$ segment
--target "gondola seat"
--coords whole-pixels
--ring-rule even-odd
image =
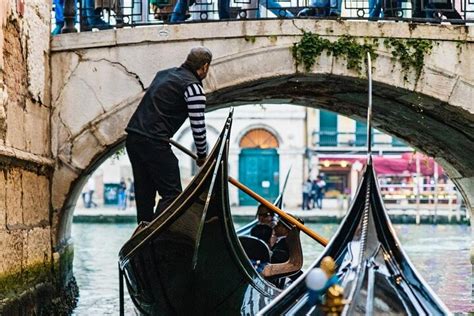
[[[283,263],[278,263],[266,265],[262,273],[263,276],[268,279],[273,278],[280,277],[278,278],[290,276],[296,273],[301,270],[303,263],[303,256],[300,238],[299,229],[294,228],[288,233],[287,240],[289,252],[289,260]]]

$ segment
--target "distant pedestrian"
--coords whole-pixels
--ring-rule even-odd
[[[129,207],[134,207],[135,205],[135,194],[134,183],[132,179],[130,178],[127,179],[128,184],[127,189],[128,187],[128,195],[127,193],[129,203]]]
[[[127,190],[127,186],[124,178],[121,178],[119,185],[118,192],[118,206],[119,210],[124,210],[126,209],[127,201],[127,195],[126,197]]]
[[[303,195],[302,210],[308,209],[309,211],[309,200],[311,192],[312,184],[311,180],[309,177],[303,185]]]
[[[314,209],[316,206],[316,201],[318,194],[318,187],[316,181],[317,180],[313,180],[311,185],[311,189],[308,206],[311,208],[309,209]]]
[[[81,193],[82,197],[83,205],[84,208],[90,208],[89,201],[89,195],[88,188],[87,184],[85,185],[84,185]]]
[[[317,208],[322,209],[322,203],[325,191],[326,186],[326,182],[323,180],[321,176],[317,176],[316,183],[316,207],[319,207]]]
[[[90,177],[87,183],[87,192],[88,196],[87,200],[87,204],[86,208],[97,207],[98,205],[93,201],[93,197],[95,190],[95,180],[93,176],[90,176]]]
[[[55,27],[53,30],[51,34],[56,35],[61,34],[62,30],[64,26],[64,0],[53,0],[55,16]]]

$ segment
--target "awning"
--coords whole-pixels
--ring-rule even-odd
[[[423,176],[433,176],[434,173],[435,163],[434,159],[418,153],[406,153],[398,157],[382,156],[373,156],[373,161],[377,174],[384,175],[390,174],[395,175],[399,175],[416,173],[416,162],[417,156],[420,161],[420,171]],[[328,156],[322,155],[318,157],[319,159],[319,164],[325,167],[337,165],[342,167],[346,167],[350,168],[352,164],[358,161],[363,165],[365,165],[367,157],[365,156],[350,157],[345,155],[337,156]],[[439,175],[443,174],[443,170],[438,164],[438,173]]]

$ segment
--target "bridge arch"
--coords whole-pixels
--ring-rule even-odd
[[[227,22],[195,25],[167,26],[138,29],[109,31],[87,34],[64,34],[53,39],[52,71],[53,75],[53,152],[57,162],[52,185],[52,194],[57,246],[68,240],[74,205],[85,178],[115,149],[123,143],[125,126],[157,69],[179,65],[191,46],[206,45],[214,52],[215,58],[205,85],[208,95],[209,110],[230,106],[257,103],[288,103],[326,109],[353,118],[365,119],[367,99],[366,79],[357,72],[346,68],[346,60],[322,54],[313,68],[307,73],[296,68],[290,50],[293,43],[299,40],[302,27],[333,39],[348,32],[362,39],[367,36],[383,38],[394,34],[403,38],[428,38],[435,43],[432,53],[427,56],[421,77],[405,80],[401,69],[381,43],[377,50],[379,56],[374,63],[374,127],[397,137],[414,147],[436,158],[461,189],[470,206],[474,205],[474,138],[474,109],[471,101],[474,97],[474,66],[469,54],[474,53],[473,39],[467,37],[466,33],[474,34],[474,30],[464,28],[419,26],[410,30],[407,25],[394,24],[299,20],[295,21],[261,21]],[[457,50],[460,37],[466,47],[461,51]],[[445,57],[456,56],[456,62]],[[157,32],[164,27],[169,32]]]

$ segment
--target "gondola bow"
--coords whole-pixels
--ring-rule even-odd
[[[227,167],[229,140],[232,118],[231,112],[220,136],[203,167],[184,191],[159,217],[135,233],[119,252],[119,268],[124,276],[132,301],[141,313],[149,315],[185,315],[254,314],[270,302],[280,291],[262,279],[249,262],[239,242],[233,226],[228,199]]]

